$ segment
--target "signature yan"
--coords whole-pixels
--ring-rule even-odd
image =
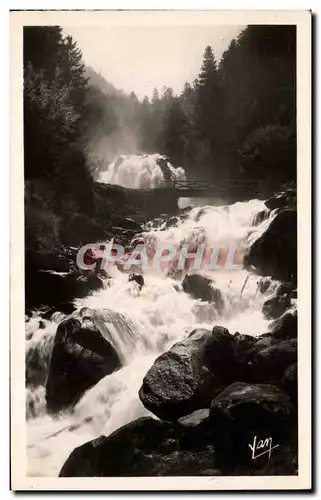
[[[253,460],[265,454],[269,454],[269,460],[271,457],[271,451],[280,445],[277,445],[279,444],[273,446],[272,439],[271,437],[265,439],[259,440],[258,441],[257,436],[255,436],[253,442],[253,443],[248,445],[249,447],[252,451],[252,460]]]

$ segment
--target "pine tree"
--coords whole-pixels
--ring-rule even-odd
[[[63,38],[61,27],[25,27],[24,32],[24,136],[25,142],[24,155],[25,178],[47,178],[57,193],[56,206],[56,211],[63,211],[63,207],[68,198],[72,198],[79,209],[92,207],[90,190],[91,179],[86,166],[86,160],[82,134],[82,124],[86,90],[86,80],[84,76],[84,68],[81,61],[81,53],[71,37]]]
[[[157,106],[157,105],[159,101],[159,93],[157,88],[154,88],[153,91],[151,103],[153,107]]]
[[[163,119],[161,133],[158,141],[161,151],[170,157],[171,161],[176,165],[184,165],[186,156],[187,136],[188,124],[187,119],[182,110],[179,98],[172,98],[171,104],[167,109]]]
[[[200,73],[195,86],[196,92],[196,104],[195,108],[196,120],[196,126],[198,130],[198,142],[202,144],[201,148],[203,152],[203,163],[208,177],[218,177],[221,175],[219,165],[219,151],[221,118],[222,114],[222,106],[221,95],[218,76],[217,65],[211,46],[207,46],[204,52],[203,61]]]
[[[208,86],[209,84],[213,84],[216,80],[217,66],[211,46],[207,46],[204,52],[203,61],[200,73],[198,79],[198,87],[200,88]]]
[[[251,25],[244,30],[236,40],[232,41],[227,51],[223,54],[218,73],[222,83],[225,111],[222,123],[221,149],[225,159],[225,163],[230,165],[234,177],[247,174],[240,172],[238,165],[246,165],[246,171],[252,175],[257,165],[258,176],[262,177],[262,172],[259,168],[257,155],[250,153],[249,144],[262,152],[270,147],[274,155],[275,174],[278,179],[281,175],[277,172],[280,168],[286,170],[286,175],[290,175],[289,161],[284,162],[283,149],[287,148],[289,160],[292,165],[292,171],[294,176],[296,167],[295,163],[296,147],[295,143],[296,125],[296,31],[294,26],[286,25]],[[269,162],[262,158],[261,162],[266,166]],[[272,175],[273,167],[271,171],[265,175]],[[253,169],[249,166],[253,160]],[[279,148],[276,144],[283,144]],[[293,148],[292,154],[288,151]],[[266,144],[270,145],[265,149]]]

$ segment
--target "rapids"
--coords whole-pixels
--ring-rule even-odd
[[[269,323],[263,316],[261,311],[264,300],[273,294],[278,283],[273,282],[263,295],[258,288],[258,277],[243,270],[213,270],[210,275],[223,294],[225,306],[220,317],[213,304],[194,299],[182,291],[181,282],[160,271],[149,271],[144,275],[145,285],[139,293],[136,284],[128,281],[128,276],[115,269],[111,285],[82,299],[75,299],[76,306],[111,310],[101,316],[101,332],[109,335],[109,339],[119,354],[124,366],[118,371],[107,376],[85,394],[72,411],[55,418],[46,414],[44,387],[40,384],[35,388],[28,387],[26,396],[28,474],[32,476],[57,476],[65,460],[75,447],[102,434],[107,435],[123,425],[141,416],[151,414],[143,407],[137,395],[144,376],[156,357],[182,339],[196,327],[212,328],[215,323],[227,327],[231,333],[238,332],[255,336],[267,331]],[[205,242],[224,244],[235,242],[247,244],[261,234],[273,218],[273,211],[260,225],[254,225],[255,216],[264,209],[264,203],[255,199],[248,202],[218,207],[211,206],[195,207],[178,219],[172,227],[166,228],[166,220],[147,223],[144,237],[151,241],[167,239],[175,243],[187,242],[194,244]],[[39,312],[35,311],[34,316],[26,323],[26,338],[27,364],[32,358],[29,353],[36,350],[43,363],[43,377],[48,368],[55,331],[63,315],[56,314],[50,321],[40,320]],[[104,182],[116,181],[125,185],[133,178],[128,173],[126,160],[117,174],[113,166]],[[149,180],[145,184],[146,177],[143,169],[141,177],[135,180],[136,185],[154,187],[160,178],[159,173],[151,171]]]

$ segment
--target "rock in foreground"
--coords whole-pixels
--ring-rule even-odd
[[[212,475],[221,473],[214,469],[214,454],[211,447],[191,451],[180,446],[180,431],[167,422],[159,421],[149,417],[139,419],[124,426],[107,437],[102,436],[75,449],[68,458],[60,473],[60,477],[111,477],[155,476]]]
[[[249,384],[237,382],[229,386],[214,399],[211,406],[210,417],[214,435],[214,447],[223,465],[233,467],[242,462],[247,462],[251,463],[253,459],[252,455],[253,451],[250,447],[270,437],[273,445],[286,443],[291,436],[289,431],[293,428],[293,408],[289,396],[273,385],[263,384]],[[261,450],[255,449],[255,455],[259,454]],[[268,457],[262,457],[266,463]]]
[[[105,376],[113,372],[121,366],[120,360],[114,348],[101,334],[93,318],[89,318],[84,315],[80,313],[61,322],[57,329],[50,364],[49,373],[46,385],[46,398],[48,411],[56,413],[62,409],[76,403],[81,395]]]
[[[297,214],[296,210],[285,210],[276,215],[265,232],[253,243],[245,257],[245,266],[249,268],[254,267],[258,274],[265,276],[272,276],[283,281],[291,282],[296,280],[297,270]]]
[[[255,381],[267,383],[275,383],[279,385],[285,370],[292,364],[297,362],[297,339],[287,339],[289,340],[279,341],[258,351],[252,358],[251,362],[253,378]]]
[[[237,334],[233,336],[225,328],[217,326],[212,331],[200,329],[193,331],[187,339],[174,345],[171,349],[157,358],[155,362],[146,375],[139,393],[140,399],[146,408],[160,418],[170,421],[174,421],[183,416],[196,410],[209,407],[214,396],[227,385],[246,376],[247,362],[247,353],[250,349],[255,339]]]

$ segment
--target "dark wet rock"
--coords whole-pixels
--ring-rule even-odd
[[[273,197],[272,197],[265,201],[265,206],[266,204],[267,208],[271,210],[285,208],[287,204],[287,196],[284,194],[286,193],[282,193]]]
[[[187,274],[184,278],[182,285],[184,292],[190,294],[193,298],[198,299],[209,302],[214,303],[219,313],[223,312],[224,306],[224,301],[223,296],[221,292],[217,287],[216,289],[212,280],[204,276],[197,274]]]
[[[73,263],[75,263],[75,260],[73,260],[74,254],[70,255],[70,250],[68,253],[68,249],[63,247],[58,249],[54,252],[46,251],[38,252],[31,249],[27,249],[25,254],[26,266],[33,270],[52,271],[64,273],[69,272]]]
[[[251,370],[253,379],[258,382],[277,382],[281,380],[285,370],[292,364],[297,362],[297,343],[296,339],[290,339],[275,343],[270,346],[258,351],[253,357],[251,361]]]
[[[198,428],[203,426],[204,424],[207,425],[209,419],[209,415],[210,411],[209,408],[203,408],[205,409],[200,409],[195,411],[189,415],[184,416],[179,419],[178,420],[178,424],[184,427],[189,428]]]
[[[100,277],[90,273],[73,272],[66,274],[57,274],[51,271],[44,271],[34,272],[29,270],[26,271],[26,310],[31,309],[36,307],[49,306],[66,314],[72,313],[75,309],[72,301],[76,298],[81,298],[85,297],[91,292],[103,288],[103,282]]]
[[[283,281],[288,281],[295,282],[297,273],[297,215],[296,210],[285,210],[278,214],[272,221],[266,231],[252,244],[244,258],[244,264],[246,268],[255,269],[257,273],[266,276],[272,276]]]
[[[233,468],[233,475],[238,476],[292,476],[298,474],[298,449],[295,437],[293,439],[289,439],[286,444],[278,444],[278,446],[271,451],[271,457],[268,453],[259,457],[254,460],[248,461]],[[273,446],[276,444],[273,440]]]
[[[266,277],[262,278],[261,277],[259,281],[258,282],[258,289],[263,295],[268,290],[272,283],[271,279]]]
[[[157,165],[161,168],[164,178],[165,181],[168,181],[173,180],[173,175],[171,170],[168,165],[169,159],[168,157],[159,157],[161,158],[157,158],[156,161]]]
[[[253,465],[252,454],[249,444],[253,446],[253,442],[256,436],[257,441],[271,438],[273,444],[283,444],[290,438],[289,432],[292,428],[293,408],[289,396],[273,385],[263,384],[258,385],[236,382],[226,388],[212,401],[210,415],[213,431],[213,443],[218,462],[219,468],[233,468],[238,464],[243,463]],[[265,457],[265,463],[269,457]],[[254,464],[259,466],[263,464]]]
[[[120,221],[121,225],[125,227],[126,229],[130,230],[134,230],[135,232],[136,233],[141,230],[141,226],[138,221],[132,218],[128,217],[122,217]]]
[[[268,347],[270,347],[276,343],[280,341],[279,340],[274,338],[270,333],[266,333],[261,335],[256,338],[256,342],[254,343],[252,348],[249,354],[249,360],[253,359],[254,354]]]
[[[220,472],[215,466],[213,450],[211,446],[198,450],[181,449],[179,440],[180,432],[169,423],[147,417],[141,418],[122,427],[107,437],[102,436],[75,449],[71,454],[60,471],[59,477],[112,477],[159,476],[193,476],[208,475],[210,471],[214,471],[219,476]]]
[[[296,294],[296,290],[295,290],[292,282],[282,282],[278,288],[276,292],[277,296],[289,295],[292,299]]]
[[[278,193],[267,200],[265,201],[265,205],[266,205],[268,209],[273,210],[275,209],[294,208],[296,207],[296,189],[292,188],[287,188],[284,192]]]
[[[291,300],[289,295],[285,294],[280,296],[276,296],[265,301],[262,308],[263,313],[267,319],[275,319],[281,316],[291,305]]]
[[[54,342],[50,363],[49,375],[46,384],[46,398],[48,411],[56,413],[62,409],[76,403],[81,395],[105,376],[113,372],[121,366],[120,360],[114,348],[102,335],[97,325],[94,317],[89,317],[80,313],[63,321],[58,326]]]
[[[233,336],[233,341],[234,361],[230,365],[231,373],[233,373],[232,378],[226,377],[226,380],[230,383],[234,382],[235,380],[246,381],[250,380],[251,374],[251,365],[248,364],[252,358],[253,348],[254,350],[257,340],[257,338],[247,335],[241,334],[237,332]]]
[[[180,438],[180,444],[181,448],[186,448],[190,450],[203,448],[212,443],[212,424],[209,418],[210,411],[208,407],[204,409],[197,410],[191,414],[180,418],[177,422],[181,435]]]
[[[165,224],[165,228],[167,229],[172,227],[176,227],[180,219],[178,216],[173,216],[169,218],[168,219]]]
[[[168,351],[157,358],[153,365],[144,377],[143,384],[139,392],[139,396],[145,407],[157,416],[165,420],[173,421],[198,409],[208,408],[213,397],[228,384],[246,376],[247,366],[247,350],[250,350],[254,341],[247,336],[231,335],[226,328],[215,326],[212,331],[199,329],[194,331],[183,341],[176,344]]]
[[[228,387],[213,400],[210,411],[206,407],[181,418],[175,423],[144,417],[128,424],[115,431],[108,437],[102,436],[76,448],[67,459],[60,472],[59,477],[120,477],[155,476],[198,476],[295,474],[297,470],[296,447],[292,421],[293,408],[288,396],[274,386],[264,384],[260,385],[236,383]],[[273,449],[269,460],[268,454],[253,460],[248,444],[252,445],[255,435],[260,439],[272,438],[272,446],[278,444],[281,450]]]
[[[233,337],[233,346],[234,354],[236,361],[240,364],[245,363],[248,359],[249,355],[257,341],[257,338],[249,335],[241,334],[238,332],[236,332]]]
[[[217,326],[213,328],[212,335],[207,340],[204,346],[203,353],[203,359],[206,365],[212,373],[216,374],[225,384],[229,383],[230,378],[236,376],[235,372],[236,366],[234,347],[234,339],[227,329],[223,327]]]
[[[290,395],[292,400],[297,403],[298,386],[297,369],[297,363],[294,363],[288,367],[285,371],[282,380],[282,385],[284,390]]]
[[[287,310],[291,308],[293,300],[297,298],[297,291],[293,282],[283,282],[277,288],[273,297],[264,302],[262,310],[267,319],[276,319],[283,315]]]
[[[145,407],[157,416],[165,420],[175,420],[180,417],[192,412],[209,404],[214,394],[218,390],[211,374],[206,366],[204,365],[202,357],[204,345],[212,333],[208,330],[195,330],[187,339],[174,345],[170,350],[158,357],[143,379],[143,383],[138,395]],[[205,398],[207,400],[204,406],[203,388],[209,385]]]
[[[145,284],[143,275],[133,273],[135,274],[131,274],[128,279],[129,282],[135,282],[138,284],[140,291],[144,285]]]
[[[292,339],[296,339],[297,337],[298,326],[297,311],[289,311],[287,312],[279,318],[272,322],[270,326],[271,337],[272,335],[276,339],[281,340]]]

